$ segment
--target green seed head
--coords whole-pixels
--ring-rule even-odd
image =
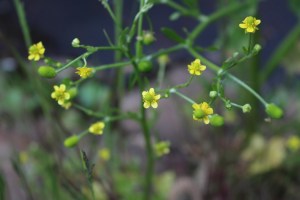
[[[56,75],[57,74],[54,68],[49,66],[41,66],[40,68],[39,66],[38,73],[39,75],[45,78],[54,78]]]

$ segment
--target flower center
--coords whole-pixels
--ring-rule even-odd
[[[144,98],[146,100],[144,101],[152,102],[154,100],[154,96],[148,93],[149,94],[146,94]]]
[[[206,114],[202,109],[198,109],[194,111],[194,115],[197,119],[201,119],[206,116]]]

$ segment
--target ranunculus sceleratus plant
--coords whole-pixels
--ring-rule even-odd
[[[223,62],[221,66],[215,65],[201,54],[195,44],[195,39],[210,23],[234,11],[239,9],[239,5],[232,9],[224,9],[204,18],[200,18],[194,12],[184,14],[201,21],[188,33],[186,38],[182,38],[170,29],[164,29],[164,35],[177,43],[173,46],[155,51],[151,54],[145,54],[143,50],[145,45],[150,45],[156,41],[153,30],[144,30],[144,25],[146,21],[144,17],[152,7],[164,3],[173,6],[167,1],[159,1],[139,0],[140,6],[130,26],[125,27],[122,23],[120,9],[112,8],[107,0],[100,1],[107,10],[115,24],[116,37],[114,42],[105,34],[108,39],[108,46],[91,46],[83,44],[76,37],[72,42],[73,48],[81,48],[84,52],[74,59],[65,63],[59,63],[47,58],[47,43],[40,41],[30,47],[28,51],[28,59],[35,61],[43,60],[45,64],[39,67],[38,73],[45,78],[54,78],[58,74],[68,68],[74,68],[74,76],[77,76],[77,80],[53,85],[53,92],[48,96],[64,109],[78,109],[91,116],[95,122],[80,133],[71,136],[65,139],[64,143],[65,147],[75,147],[83,137],[93,133],[90,137],[99,137],[103,134],[110,134],[105,131],[106,125],[115,121],[127,119],[134,120],[140,124],[144,136],[147,159],[144,189],[144,199],[150,199],[153,192],[152,186],[155,160],[166,154],[171,153],[169,141],[152,140],[152,132],[147,119],[146,111],[152,112],[159,111],[161,98],[167,101],[175,95],[183,99],[190,107],[190,120],[207,125],[221,126],[225,123],[221,113],[217,113],[214,107],[216,100],[222,101],[227,109],[237,108],[243,113],[247,113],[256,108],[251,106],[249,102],[238,104],[234,100],[227,98],[224,89],[224,79],[230,79],[250,93],[260,101],[264,107],[268,117],[277,119],[282,117],[283,111],[273,103],[267,101],[246,83],[230,73],[231,69],[252,58],[260,52],[261,46],[254,41],[254,34],[258,33],[261,20],[251,16],[240,19],[240,24],[236,24],[236,31],[245,31],[245,37],[249,37],[248,44],[243,47],[243,51],[237,52]],[[115,69],[117,74],[116,79],[117,86],[123,89],[112,88],[117,91],[124,91],[124,86],[122,77],[125,66],[133,69],[135,84],[140,94],[140,103],[139,110],[135,112],[118,112],[110,115],[78,105],[74,100],[81,93],[76,89],[88,79],[93,79],[97,73],[104,73],[108,69]],[[164,79],[166,66],[170,61],[169,55],[180,50],[185,50],[195,58],[186,63],[186,72],[189,76],[188,80],[184,83],[167,88],[162,88],[162,83]],[[180,89],[189,87],[193,80],[205,78],[206,69],[215,73],[215,77],[211,83],[211,90],[208,95],[208,99],[195,100],[182,93]],[[100,51],[113,51],[116,56],[115,62],[99,66],[90,66],[88,62],[89,56]],[[149,85],[145,73],[154,70],[152,63],[157,60],[159,67],[157,71],[157,84]],[[101,154],[102,159],[109,159],[110,154],[106,148]],[[80,60],[84,64],[76,69],[73,65]],[[183,12],[182,8],[178,7],[178,12]]]

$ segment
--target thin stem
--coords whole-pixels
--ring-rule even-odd
[[[30,35],[29,27],[27,23],[25,14],[24,9],[24,5],[19,1],[21,0],[14,0],[15,7],[18,15],[18,19],[20,23],[23,35],[27,48],[29,48],[31,46],[32,42]]]
[[[74,107],[82,111],[87,114],[87,115],[92,116],[99,118],[103,118],[107,116],[106,115],[101,113],[97,112],[94,111],[84,107],[78,104],[73,104],[73,108]]]
[[[58,73],[66,69],[70,66],[75,63],[79,60],[88,56],[89,54],[90,53],[85,53],[81,55],[76,58],[68,63],[62,67],[56,70],[56,73]]]
[[[96,71],[99,71],[107,69],[118,68],[127,66],[131,64],[131,62],[129,61],[125,61],[127,62],[122,62],[110,64],[103,65],[94,67],[92,68]]]
[[[208,16],[206,21],[204,21],[194,28],[194,29],[189,36],[190,43],[194,43],[193,42],[200,33],[209,25],[213,22],[225,16],[234,12],[242,9],[250,5],[249,3],[233,3],[227,6],[222,9],[221,9],[209,16]]]
[[[187,101],[192,104],[193,104],[197,103],[185,95],[179,92],[175,89],[174,88],[170,90],[170,93],[173,93],[177,95]]]
[[[234,81],[238,84],[243,87],[255,96],[262,104],[266,106],[268,103],[256,92],[249,86],[245,83],[239,79],[234,76],[230,74],[227,74],[227,75],[230,79]]]
[[[247,54],[249,55],[251,53],[253,46],[253,34],[251,33],[249,33],[248,49],[246,50],[248,51]]]
[[[172,53],[172,52],[177,51],[183,48],[185,46],[182,44],[177,44],[177,45],[164,49],[160,49],[160,50],[152,54],[150,54],[145,57],[146,59],[151,60],[160,56],[160,55]]]

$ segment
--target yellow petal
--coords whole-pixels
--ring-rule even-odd
[[[146,109],[150,107],[150,103],[148,102],[144,102],[143,106],[145,107],[143,108],[147,108]]]
[[[205,124],[209,124],[209,118],[208,117],[204,117],[203,120]]]
[[[207,68],[206,67],[205,65],[201,65],[200,68],[201,71],[203,71]]]
[[[152,102],[151,105],[153,108],[157,108],[158,106],[157,102]]]
[[[246,24],[239,24],[239,27],[244,29],[248,27],[247,26]]]
[[[200,105],[198,104],[193,104],[192,106],[196,111],[196,109],[200,109]]]

